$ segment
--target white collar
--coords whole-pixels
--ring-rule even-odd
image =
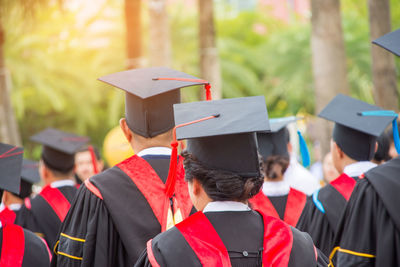
[[[343,172],[344,173],[351,177],[357,177],[371,169],[377,166],[378,165],[369,161],[361,161],[345,166]]]
[[[50,186],[53,188],[57,188],[65,186],[75,186],[75,181],[68,179],[63,179],[65,180],[56,181],[51,183]]]
[[[172,149],[167,147],[152,147],[144,149],[137,153],[137,156],[142,157],[146,155],[166,155],[170,156],[172,151]]]
[[[1,203],[0,206],[0,212],[2,212],[4,210],[6,206],[5,207],[4,203]]]
[[[22,205],[18,203],[15,203],[8,205],[8,207],[10,210],[17,211],[21,208]]]
[[[208,212],[212,212],[231,211],[247,211],[251,210],[248,205],[245,204],[240,202],[232,201],[212,201],[214,202],[209,202],[203,210],[203,213]]]
[[[264,194],[264,195],[273,197],[274,196],[283,196],[288,194],[290,190],[290,187],[287,181],[283,180],[284,181],[271,182],[273,181],[265,181],[263,184],[262,191]]]

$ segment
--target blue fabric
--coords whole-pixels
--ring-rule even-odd
[[[303,136],[302,136],[300,131],[297,131],[299,138],[300,151],[302,159],[302,163],[304,167],[308,167],[310,164],[310,156],[305,139],[304,140]]]
[[[319,189],[315,191],[312,196],[313,201],[318,210],[319,210],[324,214],[325,214],[325,210],[321,202],[319,201],[318,196],[320,189]]]
[[[398,154],[400,154],[400,140],[398,128],[397,121],[398,114],[396,112],[389,110],[377,110],[375,111],[364,111],[359,114],[362,116],[379,116],[394,117],[393,121],[392,122],[392,126],[393,138],[395,147]]]

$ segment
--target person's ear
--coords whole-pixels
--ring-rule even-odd
[[[125,138],[129,141],[127,142],[131,143],[133,136],[132,132],[131,131],[128,126],[125,118],[121,118],[119,122],[121,130],[123,131]]]
[[[288,142],[287,145],[287,149],[290,155],[292,153],[293,149],[291,142]]]
[[[375,142],[375,148],[374,152],[375,154],[378,150],[379,145],[378,142]]]
[[[47,169],[42,160],[39,163],[39,173],[42,180],[43,180],[45,184],[49,184],[48,183],[50,176],[50,171]]]
[[[200,182],[196,179],[193,179],[192,182],[192,193],[194,196],[198,196],[200,195],[202,191],[202,187]]]

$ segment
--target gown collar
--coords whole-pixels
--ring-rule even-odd
[[[273,197],[276,196],[281,196],[288,195],[290,190],[290,187],[287,181],[283,180],[284,181],[271,182],[273,181],[264,181],[262,189],[262,191],[264,194],[264,195]]]
[[[212,201],[214,202],[209,202],[206,206],[203,211],[203,213],[208,212],[214,212],[233,211],[247,211],[251,210],[248,205],[245,204],[240,202],[232,201]]]
[[[53,188],[57,188],[65,186],[75,186],[75,181],[69,179],[66,179],[57,181],[51,183],[50,186]]]
[[[137,153],[137,156],[142,157],[146,155],[166,155],[170,156],[172,151],[171,148],[165,147],[152,147],[144,149]]]
[[[345,166],[343,172],[347,175],[351,177],[358,177],[362,174],[373,168],[377,166],[378,165],[369,161],[361,161],[359,162],[358,162]]]

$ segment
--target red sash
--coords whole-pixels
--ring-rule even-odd
[[[52,188],[49,184],[42,189],[42,190],[39,195],[43,197],[43,198],[50,206],[59,218],[61,222],[63,222],[66,215],[67,215],[68,211],[70,208],[70,203],[66,197],[61,193],[59,189],[55,188]]]
[[[348,201],[356,184],[356,180],[350,177],[344,173],[342,173],[339,177],[329,183],[347,200],[345,201]]]
[[[198,212],[182,222],[176,225],[177,228],[191,247],[199,259],[203,266],[231,266],[229,255],[225,246],[214,228],[205,215],[201,212]],[[262,260],[264,267],[279,267],[288,265],[293,243],[293,237],[290,226],[278,219],[266,215],[259,211],[258,212],[262,215],[264,223],[264,237],[263,246],[264,248]],[[147,247],[148,257],[152,266],[159,266],[151,249],[151,240],[149,240]]]
[[[294,227],[295,227],[298,221],[306,203],[307,197],[304,193],[292,188],[290,188],[285,209],[284,217],[284,221]],[[264,195],[265,194],[261,191],[255,196],[249,200],[253,208],[261,211],[269,216],[279,219],[280,218],[275,208],[268,197]]]
[[[155,171],[147,161],[136,155],[135,155],[116,165],[130,177],[140,191],[146,199],[154,213],[161,226],[162,231],[165,231],[167,227],[167,219],[170,202],[165,192],[166,190],[165,185]],[[177,178],[175,188],[175,193],[174,204],[176,210],[180,209],[183,219],[188,217],[192,208],[192,204],[188,193],[187,184],[184,179],[183,159],[180,157],[177,168]]]
[[[16,218],[16,214],[13,210],[9,209],[7,206],[0,212],[0,221],[2,224],[3,225],[10,224],[14,224]]]
[[[0,262],[0,267],[17,267],[22,266],[24,254],[25,239],[24,236],[23,228],[19,226],[15,225],[7,225],[3,227],[3,235],[1,255]]]
[[[307,199],[307,195],[302,192],[297,190],[293,188],[290,188],[285,210],[284,219],[285,222],[294,227],[296,227],[298,221],[305,206]]]

